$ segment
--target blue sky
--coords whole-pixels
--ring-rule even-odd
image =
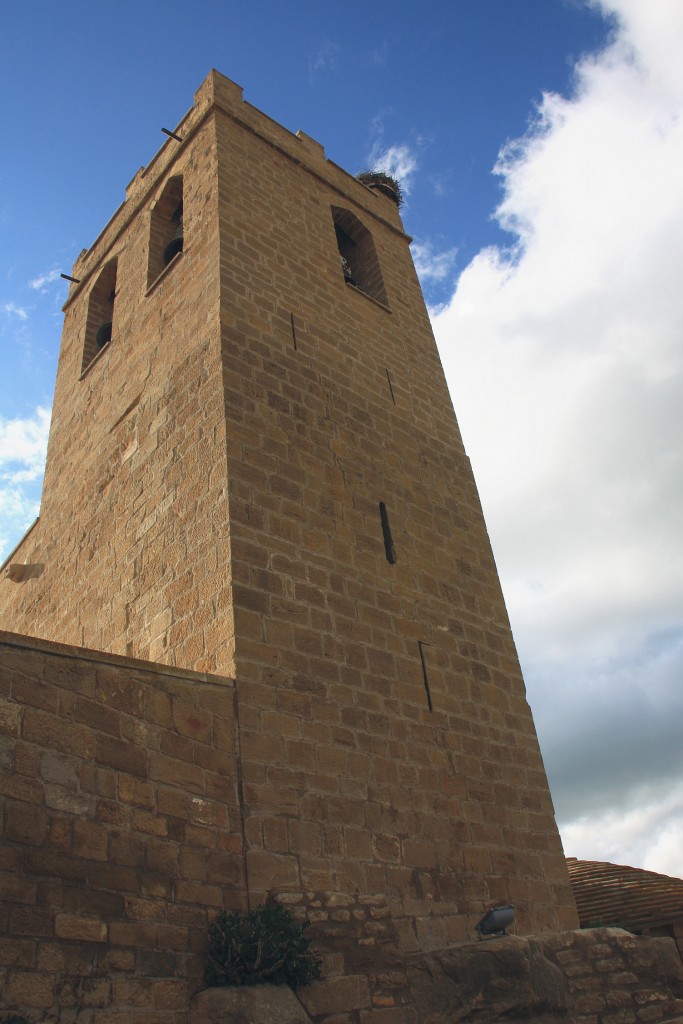
[[[0,558],[6,556],[36,514],[66,288],[58,277],[93,240],[122,200],[126,184],[164,141],[159,129],[177,125],[211,66],[243,86],[246,99],[294,132],[300,128],[324,145],[328,157],[352,172],[377,164],[399,173],[407,193],[404,215],[468,452],[474,466],[526,678],[567,854],[626,862],[683,877],[683,748],[676,727],[683,711],[683,571],[680,567],[683,442],[680,269],[683,264],[683,70],[683,7],[678,0],[462,0],[384,3],[256,2],[135,3],[27,2],[5,6],[0,44],[0,97],[3,131],[0,213]]]

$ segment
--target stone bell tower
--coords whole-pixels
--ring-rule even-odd
[[[398,209],[390,197],[361,183],[326,159],[321,145],[302,133],[293,135],[245,102],[236,84],[212,71],[172,136],[129,184],[125,201],[89,249],[77,259],[67,303],[40,520],[17,549],[0,584],[0,626],[13,632],[235,680],[246,891],[252,904],[273,893],[304,904],[352,940],[341,952],[392,942],[407,951],[469,939],[482,912],[495,903],[514,903],[519,933],[574,927],[576,916],[548,787],[472,471],[461,440]]]

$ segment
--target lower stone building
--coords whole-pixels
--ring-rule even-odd
[[[426,899],[406,905],[413,918],[400,917],[406,901],[388,894],[287,890],[269,894],[312,922],[311,936],[324,961],[324,979],[300,991],[294,1001],[279,989],[245,990],[202,989],[208,925],[220,908],[244,909],[248,902],[244,804],[241,789],[241,749],[233,680],[4,633],[0,635],[0,755],[2,759],[2,843],[0,847],[0,996],[2,1009],[35,1024],[214,1024],[302,1024],[430,1024],[521,1019],[572,1024],[634,1024],[683,1018],[683,967],[672,939],[640,937],[612,928],[448,941],[439,930],[439,905]]]

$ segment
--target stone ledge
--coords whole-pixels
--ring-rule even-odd
[[[337,1024],[356,1020],[388,1024],[618,1024],[683,1024],[683,967],[672,940],[636,936],[618,929],[600,929],[523,937],[513,936],[463,945],[430,953],[413,954],[403,958],[408,984],[402,973],[367,977],[361,975],[330,977],[302,989],[298,996],[285,986],[262,986],[251,988],[212,988],[198,994],[191,1003],[190,1024],[310,1024]],[[596,982],[595,990],[585,993],[582,979],[577,980],[567,967],[574,967],[577,958]],[[599,969],[606,950],[615,966],[609,971]],[[625,975],[623,965],[638,960],[639,968]],[[376,983],[389,982],[387,990]]]
[[[248,987],[213,987],[199,992],[191,1001],[189,1019],[191,1024],[310,1024],[310,1019],[294,992],[286,986],[261,985]]]

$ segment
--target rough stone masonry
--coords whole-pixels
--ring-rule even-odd
[[[303,133],[293,135],[245,102],[235,83],[212,71],[173,135],[128,185],[125,202],[74,266],[65,317],[40,518],[8,559],[0,584],[0,621],[6,640],[6,850],[24,878],[7,913],[16,938],[5,981],[15,1006],[22,991],[44,1007],[62,1005],[65,964],[98,982],[92,1010],[125,1006],[126,1019],[161,1012],[187,1014],[187,985],[196,982],[207,914],[278,898],[310,917],[325,948],[327,980],[351,988],[390,974],[395,958],[471,941],[477,920],[492,904],[513,902],[519,935],[574,928],[577,918],[542,762],[472,472],[461,441],[397,205],[326,159],[322,147]],[[373,994],[377,1013],[392,1009],[390,979]],[[21,978],[39,967],[48,978],[40,992]]]

